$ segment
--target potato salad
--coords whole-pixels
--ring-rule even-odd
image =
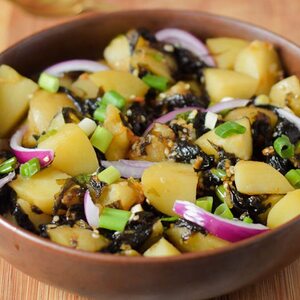
[[[300,215],[300,82],[296,75],[286,74],[274,45],[262,40],[247,40],[229,37],[212,37],[202,41],[194,34],[178,28],[166,28],[153,33],[145,29],[132,29],[113,38],[99,56],[99,60],[77,59],[59,62],[27,79],[7,64],[0,67],[0,214],[18,226],[60,245],[86,251],[117,255],[155,257],[179,255],[188,252],[201,252],[223,247],[268,232]]]

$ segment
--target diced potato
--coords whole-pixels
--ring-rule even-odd
[[[285,177],[285,176],[271,166],[263,162],[253,161],[239,161],[235,166],[235,183],[238,191],[242,193],[250,195],[269,194],[284,194],[290,191],[293,191],[294,189]]]
[[[299,116],[300,116],[300,84],[299,79],[297,76],[293,75],[280,81],[274,85],[272,87],[270,93],[271,104],[281,107],[288,106]]]
[[[123,123],[120,116],[120,111],[116,107],[112,105],[108,105],[106,112],[106,117],[104,122],[103,127],[113,134],[113,139],[105,153],[106,160],[112,160],[112,161],[126,158],[128,156],[128,152],[132,142],[134,135],[131,130],[126,127]]]
[[[104,53],[104,57],[110,67],[115,70],[129,72],[130,68],[130,61],[131,57],[129,41],[125,35],[119,35],[111,41],[109,45],[105,48]]]
[[[237,72],[231,70],[227,70],[214,68],[208,68],[204,70],[205,86],[206,90],[212,102],[218,102],[225,97],[242,98],[251,98],[255,93],[257,89],[258,80],[248,75]]]
[[[194,232],[190,235],[189,229],[184,227],[172,226],[166,232],[168,239],[182,252],[196,252],[209,250],[227,246],[231,243],[210,234],[205,235],[199,232]]]
[[[195,202],[196,198],[196,189],[198,181],[198,177],[192,166],[193,165],[169,162],[162,162],[153,165],[145,170],[142,177],[142,184],[145,195],[153,206],[159,211],[171,216],[176,214],[172,210],[175,200],[184,200],[192,202]]]
[[[30,178],[25,178],[20,175],[13,181],[9,184],[11,188],[15,191],[18,197],[27,201],[32,205],[35,205],[45,213],[48,214],[52,214],[54,203],[54,196],[60,191],[61,187],[57,182],[59,180],[66,179],[70,177],[68,175],[56,169],[51,166],[51,167],[44,169],[36,174]]]
[[[55,153],[55,157],[52,163],[52,166],[72,176],[75,176],[81,174],[89,174],[95,172],[99,166],[98,160],[94,149],[90,141],[84,132],[77,125],[69,123],[71,124],[66,124],[56,133],[38,144],[38,148],[43,149],[52,149]]]
[[[38,89],[38,85],[31,80],[20,75],[15,70],[10,67],[6,65],[0,65],[0,118],[1,122],[0,131],[0,138],[8,137],[12,130],[21,122],[25,115],[28,109],[29,105],[29,101],[33,94]]]
[[[164,238],[161,238],[158,242],[151,246],[144,254],[144,256],[149,257],[157,257],[170,256],[179,255],[181,254],[179,250],[177,249],[169,242]]]
[[[143,252],[157,242],[163,237],[164,229],[161,220],[159,220],[155,222],[152,228],[152,233],[142,246],[141,245],[140,251]]]
[[[33,211],[32,208],[31,204],[27,201],[24,200],[20,198],[17,201],[17,203],[21,208],[25,214],[27,214],[28,217],[31,222],[38,231],[40,225],[50,223],[53,217],[44,213],[38,214]]]
[[[233,69],[235,62],[237,56],[242,49],[249,45],[250,42],[246,40],[235,38],[220,37],[216,38],[212,38],[205,40],[210,53],[212,54],[217,64],[218,68],[227,69]]]
[[[52,241],[61,245],[73,248],[91,252],[96,252],[108,246],[109,242],[106,238],[99,234],[96,234],[92,231],[87,229],[76,227],[71,228],[71,227],[64,225],[52,229],[48,229],[47,232],[49,236]]]
[[[263,205],[267,207],[268,207],[265,212],[261,213],[259,216],[260,221],[264,223],[265,225],[267,222],[267,218],[270,211],[274,205],[285,195],[270,195],[263,201]]]
[[[252,125],[255,121],[259,113],[262,113],[268,117],[269,117],[271,125],[274,128],[277,123],[278,119],[277,115],[273,112],[267,109],[262,108],[258,107],[251,106],[247,107],[243,107],[237,108],[231,111],[226,115],[225,120],[226,121],[233,121],[246,117],[247,117]]]
[[[215,134],[214,130],[212,130],[199,137],[195,142],[204,152],[210,155],[218,156],[217,150],[215,149],[213,145],[219,146],[223,148],[226,152],[234,154],[237,157],[245,160],[249,160],[252,155],[252,139],[251,128],[250,123],[248,118],[243,118],[239,120],[235,120],[235,122],[245,127],[246,128],[246,132],[242,134],[237,134],[226,138],[222,138]]]
[[[300,215],[300,189],[298,189],[293,191],[289,192],[274,205],[271,209],[268,216],[267,222],[267,226],[271,228],[274,228],[279,226],[287,222]]]
[[[103,88],[105,92],[113,90],[117,92],[127,99],[134,97],[142,97],[145,95],[149,88],[142,80],[135,76],[127,72],[118,71],[112,70],[104,71],[94,73],[88,76],[99,88]]]
[[[238,72],[246,74],[255,78],[258,80],[258,84],[255,94],[268,94],[273,84],[279,80],[282,75],[282,70],[279,58],[277,53],[273,45],[267,42],[259,41],[253,41],[250,45],[243,49],[238,55],[236,59],[235,64],[234,70]]]
[[[75,94],[84,99],[88,98],[91,99],[95,98],[98,96],[99,90],[98,86],[93,82],[89,79],[88,75],[84,74],[85,75],[81,75],[71,86],[71,89]]]
[[[136,181],[132,180],[127,180],[125,181],[121,181],[107,186],[103,188],[99,201],[102,206],[106,206],[114,204],[114,206],[124,210],[129,210],[133,205],[138,204],[143,202],[145,197],[144,196],[142,188],[140,183]]]
[[[75,107],[71,100],[65,94],[61,93],[51,93],[44,90],[40,90],[35,93],[33,97],[30,101],[30,107],[28,116],[28,120],[29,130],[35,134],[39,135],[47,130],[53,117],[65,107],[75,108]]]

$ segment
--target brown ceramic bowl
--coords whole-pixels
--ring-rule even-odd
[[[0,255],[20,270],[42,281],[77,293],[102,299],[199,299],[211,297],[226,293],[258,280],[293,261],[300,253],[300,243],[297,242],[300,235],[300,217],[275,230],[230,246],[225,249],[201,253],[184,254],[178,257],[164,258],[123,257],[78,251],[57,245],[14,226],[4,219],[0,217]],[[143,27],[155,30],[166,27],[176,27],[188,30],[202,38],[218,36],[228,36],[269,41],[277,46],[287,73],[300,75],[300,48],[281,37],[260,28],[231,19],[202,13],[181,11],[151,10],[153,11],[135,11],[123,12],[106,15],[96,15],[68,23],[42,32],[20,42],[0,55],[0,62],[10,65],[26,76],[30,76],[59,61],[74,58],[88,58],[95,59],[101,57],[102,50],[112,37],[133,27]]]

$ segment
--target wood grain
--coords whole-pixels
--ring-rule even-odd
[[[300,0],[285,0],[284,4],[281,0],[254,0],[250,1],[232,0],[152,0],[143,1],[139,0],[106,0],[105,2],[111,4],[110,9],[113,10],[119,9],[166,8],[188,9],[205,11],[233,17],[251,22],[269,29],[284,36],[300,45]],[[84,300],[85,298],[75,295],[69,293],[47,285],[31,278],[18,271],[5,261],[0,258],[0,300],[32,300],[36,299],[43,300]],[[255,284],[228,295],[217,298],[219,300],[251,300],[255,299],[260,300],[270,299],[275,300],[295,300],[300,299],[300,258],[298,260],[278,273]],[[33,33],[56,24],[67,21],[75,17],[69,17],[53,19],[49,19],[30,15],[8,2],[0,0],[0,52],[17,41]]]

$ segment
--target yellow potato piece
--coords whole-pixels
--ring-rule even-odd
[[[52,166],[72,176],[75,176],[81,174],[89,174],[95,172],[99,166],[98,160],[94,149],[90,141],[82,129],[81,129],[75,124],[65,124],[56,134],[52,135],[45,140],[38,144],[38,148],[45,149],[52,149],[55,153],[55,157]]]
[[[284,194],[290,191],[293,191],[294,189],[285,177],[285,176],[271,166],[263,162],[253,161],[239,161],[235,166],[235,183],[238,191],[242,193],[250,195],[271,194]]]
[[[289,192],[274,205],[271,209],[268,215],[267,222],[267,226],[271,228],[274,228],[279,226],[287,222],[300,215],[300,189],[298,189],[293,191]]]
[[[132,97],[142,97],[145,95],[149,88],[142,80],[135,76],[127,72],[118,71],[114,70],[109,70],[107,71],[103,71],[91,74],[89,77],[99,88],[103,88],[105,92],[108,91],[112,91],[112,90],[117,92],[127,99],[129,99]]]
[[[0,138],[8,137],[12,130],[21,122],[27,111],[29,106],[29,101],[33,94],[38,89],[38,85],[31,80],[20,75],[15,70],[10,67],[6,65],[0,65],[0,118],[1,122],[0,131]]]
[[[158,242],[151,246],[144,254],[144,256],[149,257],[157,257],[170,256],[179,255],[181,254],[179,250],[177,249],[169,242],[164,238],[161,238]]]
[[[279,80],[282,74],[282,70],[279,58],[277,53],[273,45],[267,42],[259,41],[253,41],[250,45],[243,49],[238,55],[236,59],[235,64],[234,70],[248,75],[253,77],[258,80],[258,84],[256,94],[268,94],[273,84]]]
[[[300,82],[298,77],[294,75],[280,81],[274,85],[272,87],[270,93],[271,104],[281,107],[288,106],[294,111],[296,115],[300,116]]]
[[[246,132],[242,134],[237,134],[226,138],[222,138],[215,134],[214,130],[209,131],[197,139],[195,142],[205,153],[212,155],[218,156],[217,150],[212,146],[215,145],[222,147],[226,152],[231,153],[240,158],[245,160],[249,160],[252,155],[252,139],[251,128],[250,123],[248,118],[244,118],[242,119],[234,121],[246,128]]]
[[[211,38],[206,40],[207,47],[214,58],[217,64],[218,68],[225,69],[233,69],[236,58],[240,51],[244,48],[249,45],[250,42],[246,40],[235,38],[220,37],[218,38]]]
[[[30,107],[28,116],[28,120],[29,130],[35,134],[39,135],[48,129],[50,123],[55,115],[59,112],[65,107],[70,107],[75,108],[75,107],[71,100],[67,96],[66,94],[58,93],[52,93],[42,90],[40,90],[35,93],[33,97],[30,101]]]
[[[70,177],[68,175],[56,169],[51,166],[39,172],[30,178],[25,178],[20,175],[13,181],[9,184],[12,189],[16,192],[18,197],[41,209],[44,213],[48,214],[52,214],[53,207],[54,203],[54,196],[60,191],[61,187],[57,182],[57,180],[66,179]]]
[[[231,70],[227,70],[214,68],[209,68],[204,70],[205,86],[208,94],[212,102],[218,102],[225,97],[242,98],[251,98],[255,93],[257,88],[258,80],[248,75],[236,72]]]
[[[172,210],[175,200],[184,200],[192,202],[195,202],[196,198],[196,189],[198,181],[198,177],[192,166],[193,165],[169,162],[160,162],[162,163],[157,163],[145,170],[142,177],[142,184],[145,195],[153,206],[159,211],[171,216],[176,215]]]

